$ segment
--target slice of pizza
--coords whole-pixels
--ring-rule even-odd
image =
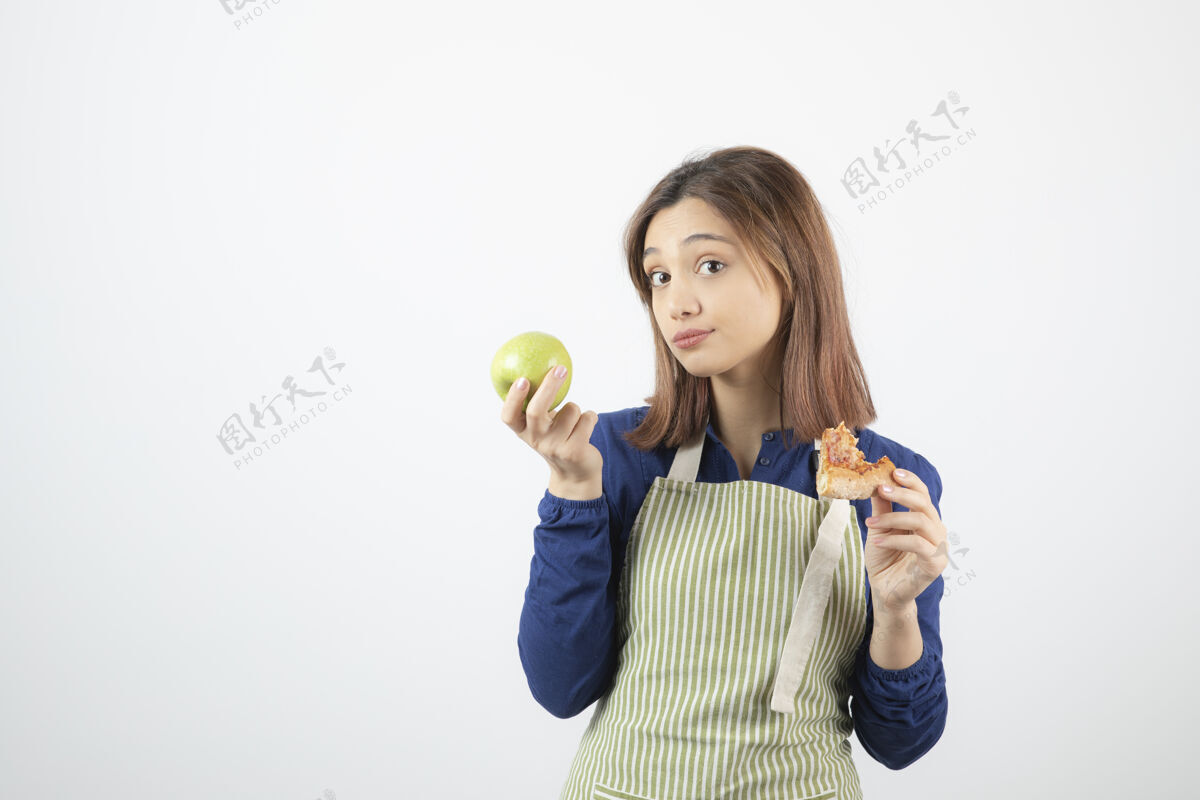
[[[858,440],[841,422],[837,428],[826,428],[822,435],[816,485],[818,496],[853,500],[869,498],[880,485],[899,486],[892,477],[895,466],[886,455],[873,463],[865,461],[864,455],[856,446]]]

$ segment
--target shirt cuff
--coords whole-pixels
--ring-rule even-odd
[[[563,498],[553,495],[547,488],[539,506],[539,510],[555,509],[561,512],[578,511],[589,511],[604,508],[605,498],[603,492],[600,497],[588,500],[576,500]]]
[[[882,693],[911,696],[916,687],[929,682],[936,666],[936,654],[923,644],[922,654],[916,662],[908,667],[897,670],[884,669],[875,663],[868,652],[866,656],[866,674],[878,687]]]

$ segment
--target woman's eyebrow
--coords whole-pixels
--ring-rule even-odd
[[[720,235],[708,233],[693,233],[682,240],[680,246],[685,247],[696,241],[703,240],[712,240],[724,242],[731,245],[735,245],[734,241],[726,237]],[[644,250],[643,261],[651,254],[659,252],[657,247],[649,247]]]

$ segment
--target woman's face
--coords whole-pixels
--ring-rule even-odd
[[[765,288],[759,288],[746,248],[723,219],[703,199],[687,198],[657,213],[647,228],[643,269],[649,283],[654,316],[668,346],[685,370],[698,377],[724,376],[738,381],[755,379],[764,372],[760,361],[768,351],[782,314],[782,295],[776,275],[768,274]],[[675,334],[693,328],[713,332],[687,349],[674,342]]]

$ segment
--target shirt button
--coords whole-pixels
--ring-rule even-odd
[[[765,466],[770,464],[770,459],[766,457],[763,457],[759,459],[759,464],[763,465]]]
[[[773,440],[774,436],[774,432],[769,432],[765,434],[764,435],[764,439],[768,441],[769,441]]]

